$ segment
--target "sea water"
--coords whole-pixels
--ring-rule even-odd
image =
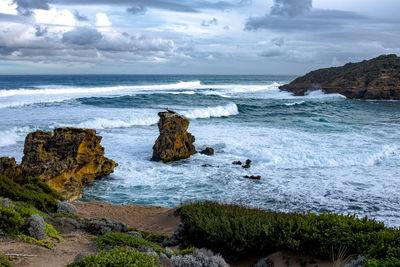
[[[238,76],[106,75],[82,76],[0,76],[0,156],[11,156],[21,162],[25,135],[38,129],[49,131],[57,127],[68,126],[95,128],[103,138],[102,143],[106,150],[106,156],[120,163],[114,173],[87,186],[84,191],[82,201],[100,200],[115,204],[132,203],[173,207],[187,201],[208,199],[271,210],[298,212],[326,212],[349,213],[374,218],[392,226],[400,226],[400,101],[371,101],[349,100],[338,94],[328,95],[318,90],[300,98],[279,90],[278,86],[293,80],[292,76]],[[215,156],[196,154],[189,159],[166,164],[150,161],[153,145],[158,135],[157,113],[167,108],[176,111],[190,118],[189,130],[196,138],[195,146],[199,150],[209,145],[215,149]],[[245,169],[231,162],[252,159],[251,169]],[[261,175],[261,180],[244,179],[244,175]]]

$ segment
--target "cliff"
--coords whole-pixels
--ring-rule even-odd
[[[336,93],[344,95],[348,98],[361,99],[394,100],[400,100],[400,58],[393,54],[391,55],[382,55],[376,58],[369,60],[365,60],[358,63],[349,63],[340,67],[335,67],[316,70],[296,79],[289,84],[280,87],[281,90],[292,92],[297,96],[301,96],[310,91],[322,89],[326,93]]]
[[[16,164],[14,159],[4,158],[0,158],[0,174],[7,175],[14,180],[19,180],[29,176],[35,176],[39,177],[51,187],[61,194],[66,200],[71,201],[80,199],[82,195],[83,187],[87,184],[94,181],[98,177],[109,175],[118,164],[112,160],[104,157],[104,149],[100,144],[102,137],[96,135],[96,131],[91,129],[86,129],[66,127],[54,129],[54,133],[48,132],[38,131],[28,134],[25,140],[24,150],[24,154],[21,165]]]

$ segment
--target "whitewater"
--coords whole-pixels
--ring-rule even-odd
[[[328,95],[318,90],[300,98],[279,90],[279,85],[289,82],[295,77],[287,76],[192,76],[154,75],[150,76],[108,75],[99,76],[67,75],[63,76],[0,76],[0,156],[11,156],[20,161],[23,154],[24,139],[27,133],[40,129],[48,131],[65,126],[93,128],[103,137],[102,143],[106,150],[106,156],[120,163],[114,173],[87,186],[81,201],[101,200],[116,204],[131,203],[172,207],[186,201],[209,199],[242,204],[263,209],[299,212],[334,212],[374,218],[392,226],[400,227],[400,138],[400,101],[369,101],[349,100],[338,94]],[[189,159],[166,164],[150,161],[153,145],[158,135],[157,113],[167,108],[175,110],[191,119],[189,130],[196,138],[195,146],[199,150],[209,145],[215,149],[214,157],[196,154]],[[252,159],[252,168],[246,169],[230,164],[234,161]],[[244,175],[260,175],[262,180],[256,181],[245,179]]]

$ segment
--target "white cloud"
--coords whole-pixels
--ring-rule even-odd
[[[109,19],[107,15],[108,14],[102,13],[97,13],[96,15],[95,24],[96,26],[103,27],[108,27],[112,25],[112,24]]]
[[[34,16],[37,23],[49,24],[65,26],[75,26],[76,22],[74,16],[70,11],[65,9],[61,10],[57,10],[57,8],[53,7],[51,9],[47,10],[39,10],[39,9],[34,11]]]
[[[17,5],[12,3],[12,1],[2,0],[4,1],[0,1],[0,12],[4,14],[17,15],[18,13],[16,9],[17,7]]]

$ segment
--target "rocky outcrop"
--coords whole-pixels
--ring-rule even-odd
[[[17,164],[15,158],[1,157],[0,160],[0,175],[3,175],[13,180],[18,183],[21,183],[23,180],[23,175],[21,166]]]
[[[188,158],[196,152],[194,145],[195,137],[188,132],[187,131],[189,124],[189,120],[188,118],[173,111],[166,110],[168,112],[162,112],[158,113],[159,118],[158,126],[160,134],[155,143],[153,147],[153,155],[151,160],[155,161],[159,161],[168,162]]]
[[[280,87],[281,90],[292,92],[297,96],[303,95],[310,91],[317,90],[321,90],[327,93],[336,93],[344,95],[348,98],[365,99],[400,100],[400,58],[395,55],[383,55],[370,60],[357,63],[349,63],[341,67],[327,68],[314,71],[296,79],[289,84]]]
[[[15,159],[3,158],[0,159],[0,174],[7,176],[15,180],[24,178],[28,176],[38,176],[52,188],[59,192],[66,200],[71,201],[76,200],[81,198],[83,187],[87,184],[94,181],[95,178],[111,174],[118,164],[104,156],[104,149],[100,144],[102,137],[96,135],[96,131],[92,129],[86,129],[66,127],[54,129],[54,133],[48,132],[38,131],[28,134],[25,140],[24,150],[24,154],[21,165],[16,164]]]
[[[204,150],[200,151],[200,154],[202,154],[210,156],[214,155],[214,149],[210,147],[206,147]]]

